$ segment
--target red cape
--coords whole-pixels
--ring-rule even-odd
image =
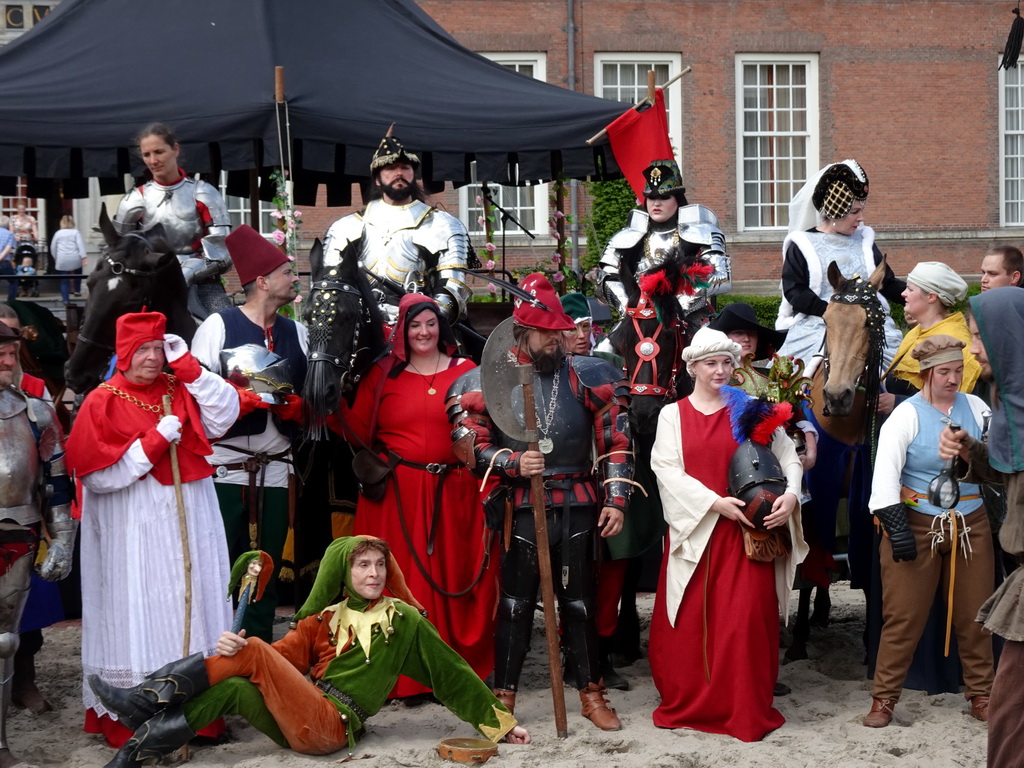
[[[135,440],[142,438],[155,427],[163,414],[144,410],[106,388],[100,386],[87,396],[74,423],[66,444],[66,462],[68,469],[81,477],[116,464]],[[203,429],[198,404],[181,383],[176,381],[172,396],[172,411],[182,422],[182,436],[177,449],[182,483],[211,476],[213,470],[204,457],[213,453]],[[168,389],[168,375],[161,373],[155,382],[148,386],[132,384],[119,371],[108,381],[109,385],[150,405],[160,405]],[[170,454],[168,450],[158,458],[150,474],[162,485],[173,485]]]

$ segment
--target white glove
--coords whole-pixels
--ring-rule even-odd
[[[165,334],[163,338],[163,345],[165,356],[168,363],[172,363],[182,357],[189,352],[188,346],[182,337],[174,334]]]
[[[161,418],[156,427],[157,431],[170,443],[178,441],[181,437],[182,424],[178,416],[174,415],[169,415]]]

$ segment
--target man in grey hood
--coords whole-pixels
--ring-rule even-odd
[[[963,430],[953,432],[948,426],[940,435],[939,452],[943,459],[958,457],[958,475],[974,482],[1004,484],[1006,490],[1007,514],[999,533],[1000,544],[1005,552],[1020,560],[1024,555],[1024,343],[1024,291],[1004,286],[971,298],[970,328],[972,335],[971,351],[982,366],[981,377],[994,383],[993,415],[986,442],[974,440]],[[999,663],[989,706],[988,767],[1018,765],[1024,748],[1024,667],[1024,569],[1017,567],[979,610],[978,620],[990,631],[1006,640]]]

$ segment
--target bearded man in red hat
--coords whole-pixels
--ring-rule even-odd
[[[225,309],[207,318],[197,330],[192,342],[192,352],[204,367],[243,386],[252,386],[243,380],[235,381],[239,370],[249,371],[251,379],[271,380],[287,392],[263,401],[247,397],[256,407],[241,417],[222,438],[214,442],[208,461],[215,467],[215,485],[232,563],[245,551],[264,550],[280,568],[291,518],[289,485],[293,482],[292,441],[302,417],[301,399],[294,392],[301,391],[305,378],[308,346],[306,327],[278,313],[279,309],[293,301],[299,291],[291,259],[249,225],[240,225],[224,240],[243,286],[244,305]],[[243,625],[249,635],[271,642],[273,619],[278,600],[276,572],[267,586],[262,599],[248,607]]]
[[[499,515],[488,515],[488,524],[505,533],[500,599],[495,636],[494,694],[513,712],[522,667],[529,644],[540,577],[529,478],[543,474],[555,591],[561,608],[568,671],[575,674],[585,717],[604,730],[620,730],[620,721],[606,699],[604,681],[600,678],[596,612],[596,535],[607,538],[620,532],[631,489],[633,464],[628,419],[628,386],[619,371],[599,358],[564,354],[563,334],[575,325],[562,309],[557,294],[545,276],[536,272],[524,279],[520,287],[535,298],[534,302],[515,299],[512,355],[522,364],[533,364],[539,443],[537,451],[500,431],[489,418],[478,368],[463,374],[448,393],[456,452],[480,475],[488,473],[499,479],[500,487],[487,499],[488,510],[500,509]],[[522,422],[522,404],[514,405]]]
[[[190,652],[213,654],[221,631],[231,625],[231,605],[226,599],[230,562],[209,463],[210,437],[225,433],[239,417],[239,392],[224,380],[201,367],[181,337],[165,333],[167,319],[160,313],[142,312],[122,315],[116,325],[117,373],[86,396],[67,442],[67,465],[83,483],[81,530],[83,679],[95,674],[118,688],[138,684],[151,672],[181,656],[185,622],[185,568],[175,484],[179,482],[185,511],[191,567],[191,611]],[[83,685],[87,732],[103,733],[111,745],[120,747],[131,734],[88,688]],[[164,415],[163,396],[171,397],[171,415]],[[177,465],[172,464],[171,443],[176,443]],[[168,363],[174,375],[161,372]]]

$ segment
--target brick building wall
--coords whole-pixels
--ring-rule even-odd
[[[1007,7],[981,0],[937,1],[822,0],[575,0],[577,90],[593,93],[597,52],[677,53],[693,71],[681,79],[682,119],[680,158],[689,200],[706,204],[718,214],[730,244],[738,282],[765,290],[778,277],[784,229],[739,230],[737,201],[736,54],[743,53],[816,54],[818,70],[818,166],[852,156],[862,163],[872,183],[867,219],[897,272],[905,275],[918,260],[944,260],[966,275],[976,275],[982,253],[994,242],[1023,243],[1020,229],[1000,226],[999,56],[1012,18]],[[568,75],[567,1],[559,0],[420,0],[420,5],[461,43],[481,53],[544,52],[547,81],[565,86]],[[319,209],[306,215],[305,233],[320,232],[349,209]],[[514,248],[512,265],[541,260],[550,249],[544,239],[528,249]],[[434,200],[458,214],[458,194],[449,191]]]

